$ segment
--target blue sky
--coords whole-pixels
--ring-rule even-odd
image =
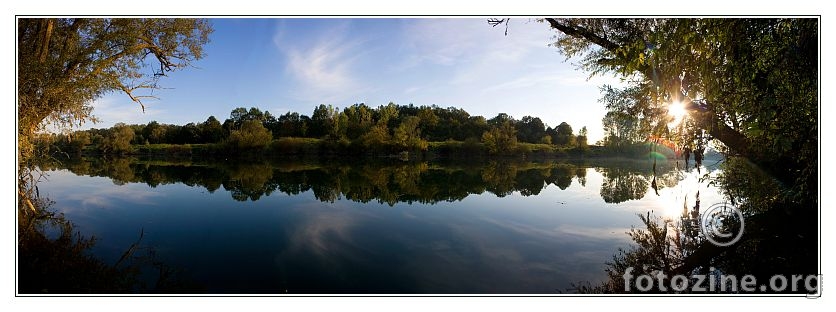
[[[588,127],[591,143],[604,136],[600,121],[605,112],[598,87],[605,83],[619,83],[616,77],[596,77],[588,80],[588,74],[579,70],[554,48],[549,46],[554,34],[546,24],[523,18],[512,19],[506,37],[503,27],[492,28],[484,18],[433,19],[423,18],[392,19],[388,18],[348,19],[329,18],[317,19],[290,18],[280,19],[212,19],[214,31],[206,48],[206,57],[195,63],[193,68],[173,73],[159,82],[165,89],[153,92],[160,100],[147,100],[145,114],[122,93],[111,93],[94,102],[94,114],[102,121],[97,124],[88,123],[83,128],[112,126],[115,122],[144,123],[154,120],[164,123],[184,124],[190,122],[202,122],[211,114],[223,121],[235,107],[257,107],[278,116],[290,110],[309,115],[318,104],[330,104],[341,108],[361,102],[374,107],[388,103],[461,107],[473,114],[490,118],[502,112],[519,119],[527,115],[539,117],[552,128],[565,120],[577,131],[584,126]]]

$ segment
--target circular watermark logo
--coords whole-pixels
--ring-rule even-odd
[[[737,242],[742,236],[744,229],[744,218],[742,212],[732,205],[727,203],[717,203],[710,206],[701,216],[700,229],[705,238],[713,244],[720,247],[724,247],[729,246]]]

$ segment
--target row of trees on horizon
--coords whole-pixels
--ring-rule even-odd
[[[130,125],[119,123],[110,128],[81,130],[66,134],[42,134],[39,139],[41,144],[57,147],[60,151],[68,153],[79,153],[89,144],[102,153],[123,153],[131,151],[132,146],[154,144],[219,144],[240,150],[265,148],[278,138],[308,138],[359,146],[374,151],[388,152],[426,150],[429,142],[453,141],[479,143],[491,154],[507,154],[516,150],[518,143],[546,144],[555,147],[584,149],[587,145],[587,131],[585,126],[576,134],[568,123],[563,122],[556,127],[547,127],[539,117],[526,116],[518,120],[504,113],[487,120],[484,116],[472,116],[463,109],[451,107],[399,105],[391,103],[374,108],[363,104],[350,105],[342,110],[331,105],[318,105],[310,116],[291,111],[277,117],[269,112],[253,107],[249,109],[242,107],[233,109],[227,119],[222,122],[214,116],[209,116],[204,122],[181,125],[163,124],[153,121],[146,124]]]

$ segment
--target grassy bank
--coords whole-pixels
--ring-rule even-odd
[[[570,148],[547,144],[519,143],[511,150],[501,153],[491,153],[483,143],[476,141],[456,141],[428,142],[426,150],[406,150],[387,144],[369,145],[343,140],[330,140],[311,138],[283,137],[273,140],[265,146],[243,149],[222,143],[196,144],[154,144],[132,145],[130,149],[119,154],[123,155],[156,157],[189,158],[195,156],[211,158],[245,158],[318,157],[389,157],[405,159],[421,159],[425,160],[442,158],[461,159],[488,159],[497,158],[542,159],[589,158],[614,157],[638,158],[645,157],[651,151],[650,147],[638,147],[624,152],[594,145],[583,148]],[[83,155],[103,155],[100,151],[90,145],[81,150]],[[656,150],[669,158],[675,156],[671,150]]]

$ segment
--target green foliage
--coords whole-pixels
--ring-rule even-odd
[[[222,139],[224,134],[222,126],[220,122],[213,116],[209,116],[205,122],[200,125],[201,141],[200,143],[211,143],[218,142]]]
[[[85,146],[91,144],[91,138],[89,134],[85,132],[80,132],[67,136],[67,148],[65,152],[75,154],[77,155],[81,153]]]
[[[287,112],[278,118],[275,126],[272,130],[274,137],[305,137],[307,136],[310,123],[310,119],[308,116],[302,115],[296,112]]]
[[[510,121],[511,120],[507,120],[483,133],[482,137],[482,141],[489,153],[503,155],[513,153],[517,148],[517,142],[516,131]]]
[[[376,112],[378,123],[390,128],[391,128],[390,122],[392,122],[398,118],[399,114],[398,105],[392,102],[391,102],[384,106],[383,105],[379,106]]]
[[[131,141],[134,137],[134,131],[128,126],[122,123],[118,123],[110,129],[99,146],[100,150],[105,153],[124,154],[132,151]]]
[[[409,116],[404,118],[400,124],[395,130],[392,139],[394,144],[399,148],[403,150],[421,151],[427,149],[427,141],[422,139],[419,127],[420,118],[416,116]]]
[[[34,138],[33,143],[36,149],[47,155],[72,156],[76,156],[80,155],[86,146],[92,143],[91,135],[87,132],[80,132],[82,131],[66,134],[42,134],[38,135]]]
[[[123,18],[111,19],[62,18],[58,19],[22,18],[17,20],[18,64],[18,121],[19,147],[25,157],[32,152],[29,139],[48,122],[62,129],[93,119],[91,102],[107,92],[119,91],[124,92],[133,100],[141,104],[141,99],[151,97],[150,93],[142,93],[158,88],[157,80],[165,73],[188,67],[192,62],[203,57],[203,48],[212,30],[207,20],[195,19]],[[154,71],[147,70],[149,58],[156,61]]]
[[[142,160],[135,158],[114,157],[109,159],[92,157],[88,158],[76,158],[66,161],[42,161],[38,165],[47,170],[61,168],[80,174],[112,178],[114,183],[142,183],[152,186],[175,183],[186,183],[212,192],[221,190],[236,200],[255,200],[275,192],[296,194],[312,190],[316,199],[326,202],[340,198],[361,202],[375,201],[390,204],[416,202],[431,203],[460,200],[472,194],[481,194],[487,191],[502,196],[517,192],[524,196],[538,195],[547,185],[557,185],[564,190],[574,182],[582,183],[588,167],[578,164],[511,160],[480,162],[469,159],[444,163],[404,162],[382,157],[361,160],[341,158],[327,158],[320,161],[308,159],[293,161],[278,158],[229,161],[222,159],[216,161],[184,159],[180,160]],[[298,145],[329,144],[327,140],[291,138],[281,138],[274,142],[286,141]]]
[[[742,240],[727,249],[711,248],[710,244],[701,244],[699,256],[690,255],[686,271],[713,266],[728,274],[751,274],[765,278],[779,274],[816,273],[818,247],[816,243],[818,192],[819,20],[814,18],[553,19],[548,17],[545,22],[558,31],[556,46],[568,57],[579,57],[581,67],[593,73],[615,72],[626,78],[623,89],[605,88],[603,100],[609,112],[604,122],[607,133],[605,145],[635,147],[639,140],[672,142],[673,147],[694,153],[698,164],[707,145],[714,144],[730,157],[723,167],[723,174],[715,181],[723,187],[726,197],[746,213],[746,231]],[[636,267],[638,274],[656,269],[666,272],[671,266],[666,250],[674,250],[661,233],[668,226],[659,226],[648,217],[642,219],[648,230],[632,237],[639,245],[637,249],[621,253],[611,267],[610,282],[618,282],[625,267]],[[684,103],[686,114],[681,120],[667,111],[670,104]],[[610,188],[617,194],[635,195],[631,187],[620,193],[618,188]],[[620,292],[623,286],[610,288]]]
[[[270,146],[270,152],[275,155],[314,155],[318,153],[321,140],[313,138],[283,137],[273,141]]]
[[[649,189],[650,183],[646,176],[625,170],[619,169],[607,169],[602,171],[605,179],[600,189],[600,194],[606,203],[619,203],[631,200],[637,200],[643,198],[647,193]]]
[[[275,118],[267,111],[263,112],[259,109],[255,107],[252,107],[248,110],[242,107],[239,107],[232,110],[230,114],[229,123],[230,130],[238,130],[242,128],[244,123],[248,121],[256,121],[262,123],[262,125],[268,125],[272,122],[275,123]]]
[[[463,110],[451,107],[441,108],[434,106],[402,106],[391,104],[372,109],[364,104],[352,105],[341,111],[331,106],[321,105],[315,108],[316,119],[291,111],[276,118],[268,111],[262,111],[256,108],[234,108],[222,125],[213,115],[199,123],[189,123],[183,126],[150,122],[144,125],[126,125],[136,133],[131,142],[135,147],[133,153],[156,155],[206,155],[211,156],[239,154],[239,150],[245,149],[248,155],[262,154],[283,155],[393,155],[406,151],[424,151],[431,149],[429,154],[422,153],[420,157],[481,157],[488,154],[547,157],[568,157],[571,146],[556,148],[551,147],[553,129],[544,130],[539,118],[527,116],[518,122],[504,113],[490,120],[497,130],[489,131],[488,121],[482,116],[471,116]],[[103,141],[110,143],[111,129],[91,129],[70,134],[88,136],[93,149],[106,153],[117,153],[111,148],[102,148]],[[64,149],[83,152],[84,149],[68,149],[65,136],[39,138],[38,145],[56,152]],[[531,143],[517,144],[519,136],[515,124],[531,132],[525,137],[530,140],[532,135],[543,134]],[[288,139],[270,143],[261,129],[255,133],[252,129],[264,127],[273,138]],[[491,142],[492,152],[480,140],[485,133]],[[446,138],[431,148],[429,138]],[[190,145],[190,148],[176,149],[174,145]],[[247,131],[242,131],[245,123],[249,123]],[[327,131],[326,135],[317,135],[322,131]],[[512,133],[513,137],[502,134]]]
[[[604,100],[610,111],[622,114],[618,119],[629,116],[639,123],[632,125],[638,135],[651,135],[674,141],[678,146],[696,149],[706,145],[706,134],[722,143],[731,153],[743,156],[789,186],[799,198],[813,199],[817,188],[818,118],[818,20],[814,18],[745,18],[723,19],[703,18],[661,19],[544,19],[551,27],[559,31],[555,46],[566,55],[580,58],[582,67],[593,73],[616,72],[627,78],[626,87],[621,90],[607,89]],[[687,120],[680,125],[669,125],[673,118],[667,115],[667,105],[675,101],[685,102],[688,113]],[[626,135],[617,134],[620,140]]]
[[[545,144],[552,144],[552,139],[550,135],[544,134],[541,138],[538,143]]]
[[[355,104],[344,109],[342,114],[346,116],[346,130],[345,130],[347,138],[351,140],[355,140],[368,131],[374,125],[373,114],[373,109],[363,104]]]
[[[388,145],[391,139],[390,137],[388,128],[382,124],[378,124],[378,125],[371,127],[371,129],[360,137],[359,141],[363,148],[374,154],[382,153],[382,152],[386,151]]]
[[[436,155],[443,158],[460,159],[467,159],[480,158],[484,157],[487,153],[486,149],[478,138],[473,137],[463,141],[458,141],[450,140],[442,142],[428,142],[428,149],[432,155]]]
[[[136,154],[147,155],[172,156],[187,156],[193,154],[197,149],[198,153],[207,153],[209,148],[204,143],[203,145],[199,144],[195,145],[189,144],[178,144],[174,145],[166,144],[149,144],[136,147]]]
[[[124,92],[132,100],[142,105],[141,99],[152,97],[160,78],[173,71],[187,67],[194,61],[203,57],[203,48],[212,30],[207,20],[192,19],[126,18],[107,19],[97,18],[21,18],[16,20],[17,32],[17,111],[18,185],[17,244],[21,293],[55,293],[60,294],[129,292],[138,290],[136,268],[120,260],[115,264],[107,264],[90,256],[89,250],[95,239],[82,237],[70,222],[50,209],[48,200],[40,197],[33,161],[51,151],[49,145],[59,147],[64,154],[78,154],[91,142],[107,152],[120,154],[132,151],[131,142],[137,134],[134,128],[120,123],[108,130],[70,133],[34,150],[37,133],[49,125],[61,132],[95,119],[92,113],[92,102],[104,94],[112,92]],[[162,275],[166,271],[159,262],[150,260]],[[159,280],[157,286],[163,285],[165,281]]]
[[[311,126],[310,133],[312,137],[320,138],[334,133],[334,129],[338,112],[333,106],[322,104],[315,108],[311,117]]]
[[[559,146],[575,146],[575,138],[572,127],[566,122],[561,122],[563,123],[559,124],[555,131],[555,134],[552,140],[553,143]]]
[[[579,131],[579,135],[576,138],[576,140],[577,148],[583,151],[585,151],[589,149],[587,139],[588,132],[586,126],[585,126]]]
[[[546,134],[546,129],[544,124],[539,117],[525,116],[520,121],[515,124],[519,141],[531,143],[544,143],[543,138]],[[548,143],[545,144],[551,144],[551,137]]]
[[[250,149],[265,148],[272,140],[272,134],[264,127],[260,121],[256,120],[247,120],[242,123],[241,129],[232,131],[226,143],[230,148],[245,149],[243,150]]]

